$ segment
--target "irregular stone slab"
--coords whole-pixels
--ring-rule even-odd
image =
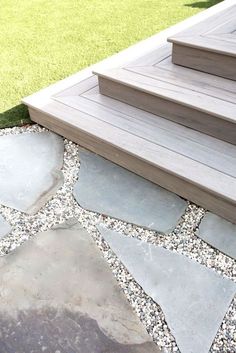
[[[202,239],[214,247],[227,255],[231,256],[232,258],[236,259],[236,224],[233,224],[218,216],[212,213],[208,212],[204,217],[196,234]]]
[[[60,170],[63,163],[63,158],[64,146],[62,138],[55,134],[48,132],[42,132],[40,133],[28,133],[16,135],[9,135],[0,137],[0,203],[9,207],[32,214],[40,209],[56,191],[63,181],[63,176]]]
[[[175,338],[181,353],[208,353],[211,345],[236,291],[236,284],[229,280],[223,278],[213,271],[177,253],[174,253],[161,247],[157,247],[149,243],[146,243],[134,238],[130,238],[109,230],[103,227],[99,226],[101,233],[116,254],[143,289],[149,295],[160,305],[165,315],[168,324]]]
[[[55,352],[66,353],[155,353],[160,352],[139,322],[117,284],[107,264],[90,236],[79,224],[77,224],[58,228],[38,235],[11,254],[0,259],[0,325],[1,329],[0,342],[1,352],[8,353],[36,353],[40,352],[49,353]]]
[[[74,195],[77,201],[83,208],[113,217],[127,222],[136,224],[140,226],[166,233],[170,232],[175,226],[187,207],[187,203],[182,199],[176,195],[129,171],[91,152],[80,149],[80,156],[81,165],[79,175],[79,179],[74,188]]]
[[[0,215],[0,239],[6,235],[11,231],[11,227],[7,221]]]

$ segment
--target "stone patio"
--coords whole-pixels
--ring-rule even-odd
[[[168,324],[172,331],[176,339],[178,345],[182,353],[207,353],[218,330],[225,314],[236,293],[236,284],[229,280],[223,278],[214,272],[189,259],[184,256],[139,240],[131,237],[128,238],[118,233],[99,226],[98,228],[104,238],[121,261],[145,291],[149,295],[162,307]]]
[[[39,210],[63,183],[63,177],[60,170],[63,162],[63,150],[64,148],[62,139],[57,135],[47,132],[35,134],[22,134],[15,136],[2,136],[0,140],[0,156],[1,154],[0,167],[1,171],[0,178],[0,204],[29,213],[34,213]]]
[[[0,345],[4,353],[24,353],[44,351],[73,352],[94,353],[98,352],[131,353],[158,352],[157,344],[164,352],[234,353],[236,344],[236,301],[235,297],[236,267],[234,248],[235,226],[159,187],[87,151],[81,149],[73,143],[34,125],[29,127],[0,130],[0,146],[1,164],[0,182],[0,255],[7,255],[0,258],[1,329]],[[115,283],[113,276],[117,279],[119,286]],[[127,303],[121,291],[126,295]]]
[[[156,353],[160,352],[139,322],[117,284],[107,264],[102,258],[91,237],[79,224],[71,225],[67,224],[47,232],[39,234],[7,257],[3,257],[0,262],[0,274],[1,280],[0,291],[1,295],[0,312],[0,319],[1,331],[0,342],[1,352],[8,353],[44,352],[49,353],[56,351],[63,353],[98,353],[110,352],[119,353]]]
[[[79,204],[86,209],[120,219],[129,223],[133,223],[138,225],[164,233],[168,233],[173,230],[183,214],[187,206],[187,202],[176,195],[113,163],[91,152],[81,149],[79,152],[81,165],[79,175],[79,179],[74,188],[74,195]]]
[[[211,245],[223,252],[227,255],[230,256],[236,260],[236,225],[229,222],[225,220],[218,216],[208,212],[204,217],[201,223],[199,228],[198,235],[200,237]]]

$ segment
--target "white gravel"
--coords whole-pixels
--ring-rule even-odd
[[[111,268],[130,303],[153,339],[164,352],[179,352],[174,338],[170,332],[161,309],[152,299],[147,296],[141,288],[132,278],[101,237],[95,226],[99,223],[103,223],[109,228],[123,233],[166,248],[184,255],[212,269],[236,282],[236,261],[230,258],[211,247],[194,234],[205,212],[202,208],[190,203],[180,223],[170,235],[163,235],[129,224],[82,209],[76,202],[72,194],[73,186],[77,179],[79,168],[79,158],[77,145],[65,139],[65,147],[63,173],[65,180],[64,184],[50,201],[35,215],[28,215],[1,205],[0,212],[12,226],[12,232],[0,241],[0,255],[4,255],[10,252],[36,233],[44,231],[71,218],[75,218],[90,232]],[[236,297],[230,307],[218,332],[211,349],[210,353],[236,353]],[[0,135],[15,134],[26,132],[37,132],[46,130],[36,125],[0,130]]]

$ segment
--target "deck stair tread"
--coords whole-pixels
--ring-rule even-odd
[[[236,57],[236,5],[231,7],[214,16],[210,19],[205,20],[201,23],[187,29],[167,39],[172,43],[179,43],[183,44],[187,46],[203,48],[209,51],[213,51],[227,55]]]
[[[207,19],[168,38],[169,42],[173,43],[173,62],[176,64],[190,67],[234,80],[236,80],[236,4]]]
[[[214,87],[207,85],[204,88],[204,82],[199,80],[194,82],[190,79],[184,78],[175,73],[154,67],[135,67],[130,69],[121,68],[96,72],[99,76],[104,77],[110,80],[121,83],[155,96],[159,96],[180,104],[192,107],[195,109],[209,113],[217,117],[236,123],[236,83],[235,86],[235,92],[231,91],[227,91],[224,97],[224,90],[217,89],[214,92]]]
[[[131,63],[126,67],[96,70],[95,73],[99,78],[101,93],[148,111],[154,113],[209,134],[224,139],[224,134],[227,142],[236,144],[236,82],[224,78],[182,67],[172,64],[171,59],[171,47],[167,45],[160,48],[155,53],[151,53],[148,65],[145,65],[146,57],[133,64]],[[178,110],[177,112],[175,104],[170,115],[170,110],[169,101],[177,104]],[[204,114],[201,119],[203,121],[199,123],[199,117],[195,112],[200,112]],[[196,122],[193,126],[193,113],[196,115]],[[162,102],[153,100],[153,97],[161,98]],[[205,117],[212,119],[213,123],[206,121]],[[187,118],[184,115],[184,108],[189,108],[186,112]],[[225,131],[221,130],[225,122]],[[205,124],[208,124],[209,131],[207,131]],[[131,90],[125,92],[128,87]],[[146,100],[149,96],[150,100]]]
[[[214,169],[230,176],[236,177],[236,147],[213,138],[202,136],[203,134],[194,131],[190,129],[172,122],[168,122],[166,119],[152,115],[147,113],[143,114],[141,110],[137,109],[131,113],[128,114],[121,111],[122,109],[108,98],[102,97],[98,91],[98,87],[95,87],[97,93],[93,94],[86,93],[80,96],[69,96],[56,98],[61,102],[70,106],[86,114],[89,114],[99,120],[116,128],[121,129],[131,136],[135,136],[144,139],[149,142],[168,149],[170,151],[176,153],[205,165],[210,166]],[[226,163],[222,166],[222,157]],[[124,112],[126,107],[123,107]]]

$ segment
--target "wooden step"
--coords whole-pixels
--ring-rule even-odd
[[[236,144],[236,82],[222,78],[178,66],[171,63],[171,46],[166,45],[160,48],[153,53],[148,58],[144,57],[126,67],[108,70],[104,69],[94,71],[99,77],[100,92],[103,94],[135,106],[144,110],[187,126],[233,144]]]
[[[191,28],[186,29],[175,35],[168,38],[169,42],[173,43],[173,55],[172,57],[173,63],[198,70],[216,75],[227,78],[232,80],[236,80],[236,5],[234,5],[201,22]]]
[[[96,75],[87,79],[60,92],[53,96],[50,103],[42,107],[35,100],[32,107],[28,101],[30,115],[33,120],[122,166],[180,195],[224,217],[232,222],[236,222],[236,147],[230,144],[180,125],[158,116],[146,112],[116,100],[104,96],[99,93]]]

